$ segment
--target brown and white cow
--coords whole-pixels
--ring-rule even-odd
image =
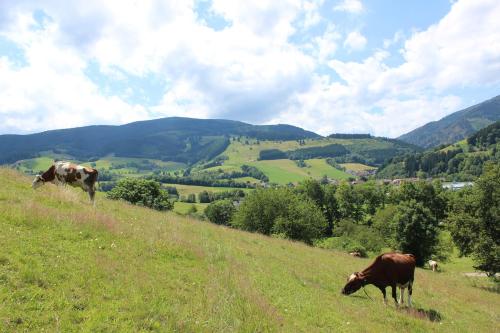
[[[436,272],[438,268],[438,263],[434,260],[430,260],[428,261],[429,267],[433,270],[431,271]]]
[[[95,186],[98,176],[98,171],[94,169],[85,167],[80,165],[76,165],[65,161],[57,161],[46,171],[42,175],[37,175],[33,181],[32,186],[35,189],[47,182],[49,182],[60,185],[65,184],[69,184],[69,185],[82,188],[86,192],[88,192],[90,200],[94,203],[95,191],[96,191]]]
[[[415,258],[412,254],[386,253],[377,257],[372,264],[361,272],[355,272],[349,277],[347,283],[342,290],[342,294],[347,295],[354,293],[362,287],[366,285],[371,284],[380,289],[384,297],[384,302],[386,305],[386,287],[389,286],[392,288],[392,295],[398,307],[396,292],[397,287],[401,288],[400,299],[400,303],[403,304],[403,299],[404,289],[408,287],[408,306],[411,307],[412,284],[414,280]]]

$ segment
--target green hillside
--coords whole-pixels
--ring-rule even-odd
[[[338,180],[347,179],[353,175],[341,170],[337,163],[351,163],[375,165],[379,165],[387,159],[407,153],[419,151],[417,147],[395,140],[364,135],[360,137],[346,137],[341,138],[331,137],[326,138],[282,141],[263,141],[249,138],[241,139],[232,139],[230,145],[215,159],[219,163],[208,163],[209,167],[203,165],[195,166],[191,171],[192,177],[201,177],[215,174],[219,177],[232,172],[240,172],[243,165],[249,165],[257,168],[265,174],[272,183],[282,184],[295,183],[308,178],[320,179],[324,176]],[[267,152],[281,152],[275,157],[269,154],[264,159],[262,154]],[[327,158],[331,158],[334,164],[327,163]],[[335,155],[340,150],[336,147],[340,147],[343,153]],[[323,149],[334,146],[334,150]],[[364,167],[370,169],[370,165]],[[305,157],[301,161],[300,157]]]
[[[41,152],[51,152],[55,154],[69,155],[78,160],[96,159],[111,155],[126,157],[146,158],[187,163],[194,163],[201,160],[209,160],[224,150],[229,143],[229,136],[246,136],[264,140],[293,140],[320,137],[316,134],[291,125],[252,125],[236,121],[212,119],[197,119],[173,117],[131,123],[119,126],[92,126],[48,131],[29,135],[0,135],[0,164],[11,163],[16,161],[40,156]]]
[[[403,155],[394,157],[391,161],[380,168],[377,174],[379,178],[402,177],[413,177],[418,176],[422,178],[429,177],[444,177],[448,180],[473,180],[482,174],[484,164],[488,161],[493,161],[497,163],[500,161],[500,120],[474,133],[468,139],[459,141],[454,144],[447,146],[442,146],[420,153]]]
[[[500,120],[500,95],[488,100],[460,111],[451,114],[438,121],[431,122],[399,137],[400,140],[426,148],[435,147],[444,144],[450,144],[463,139],[471,135],[478,130],[487,126],[496,121]]]
[[[486,279],[462,276],[461,272],[472,271],[470,260],[462,259],[443,265],[441,274],[417,268],[413,297],[415,310],[396,309],[393,304],[383,306],[380,291],[370,286],[366,288],[372,300],[360,292],[347,298],[339,293],[348,275],[368,265],[370,261],[297,243],[239,231],[177,216],[172,213],[162,213],[98,197],[96,209],[90,205],[82,191],[47,185],[34,192],[30,187],[30,179],[13,170],[0,169],[0,176],[3,180],[0,195],[0,332],[28,331],[143,332],[150,331],[223,332],[240,331],[313,332],[317,331],[336,332],[494,332],[500,330],[498,314],[500,299]]]

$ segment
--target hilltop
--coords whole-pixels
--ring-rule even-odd
[[[167,213],[162,213],[99,197],[95,210],[87,201],[82,191],[48,185],[35,192],[30,187],[30,179],[13,170],[0,169],[0,176],[3,180],[0,195],[0,331],[66,331],[70,330],[135,332],[140,331],[190,331],[197,332],[244,331],[294,331],[385,332],[389,331],[444,332],[497,331],[500,300],[483,278],[464,277],[460,272],[472,271],[472,262],[463,258],[442,266],[443,272],[436,274],[428,270],[417,269],[413,300],[417,310],[395,309],[393,303],[384,307],[380,292],[370,285],[366,288],[373,301],[361,292],[348,297],[339,294],[348,274],[366,267],[372,260],[353,258],[341,253],[310,247],[303,244],[235,230]]]
[[[483,102],[451,114],[437,121],[431,122],[410,132],[400,136],[398,139],[406,142],[426,148],[435,147],[444,144],[450,144],[463,139],[471,135],[475,132],[487,126],[496,121],[500,120],[500,95]]]

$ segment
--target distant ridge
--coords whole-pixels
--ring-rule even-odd
[[[294,126],[281,124],[277,125],[253,125],[238,121],[215,119],[198,119],[178,117],[170,117],[151,120],[140,121],[118,126],[98,125],[47,131],[39,133],[26,135],[0,135],[0,164],[11,163],[18,160],[36,157],[42,152],[50,151],[62,154],[68,154],[81,160],[86,160],[112,154],[125,157],[151,158],[188,163],[194,163],[201,160],[208,160],[221,153],[229,145],[229,136],[246,136],[262,140],[296,140],[321,137],[317,134]]]
[[[403,141],[426,148],[435,147],[444,144],[450,144],[465,138],[500,119],[500,95],[483,102],[451,114],[437,121],[431,122],[397,138]]]

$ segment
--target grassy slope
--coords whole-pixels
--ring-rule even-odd
[[[374,167],[359,163],[341,163],[343,164],[339,164],[347,169],[345,170],[350,170],[358,172],[361,171],[365,171],[377,169]]]
[[[174,203],[174,207],[173,211],[179,214],[184,215],[188,214],[193,205],[196,207],[198,213],[203,213],[206,208],[209,205],[206,203],[189,203],[177,201]]]
[[[383,306],[379,291],[372,287],[366,287],[373,301],[360,292],[350,297],[341,296],[339,292],[348,274],[366,267],[369,261],[292,242],[234,230],[104,199],[99,196],[96,210],[86,201],[84,192],[47,185],[34,192],[30,187],[30,179],[10,170],[0,169],[1,184],[0,192],[0,331],[86,331],[90,332],[187,331],[195,332],[248,331],[297,331],[376,332],[399,331],[492,332],[500,330],[498,312],[500,300],[497,294],[472,286],[471,282],[453,269],[454,265],[443,265],[444,273],[434,274],[427,270],[417,269],[413,300],[417,307],[438,311],[442,317],[440,324],[416,317],[403,310],[396,310],[393,305]]]
[[[297,141],[262,141],[257,145],[255,140],[250,140],[248,145],[233,140],[230,145],[223,154],[229,158],[227,159],[222,167],[225,171],[239,170],[241,165],[246,164],[255,166],[265,173],[269,177],[270,181],[280,184],[286,184],[290,182],[297,182],[309,178],[320,178],[325,175],[335,179],[347,179],[350,175],[334,168],[327,164],[324,159],[315,159],[307,160],[308,168],[301,168],[296,165],[294,161],[285,159],[281,160],[274,160],[258,161],[259,151],[267,149],[279,149],[283,151],[291,150],[308,147],[319,146],[335,143],[340,140],[328,139],[323,139],[319,140],[305,140],[306,144],[301,146]],[[216,166],[214,169],[220,168]]]

